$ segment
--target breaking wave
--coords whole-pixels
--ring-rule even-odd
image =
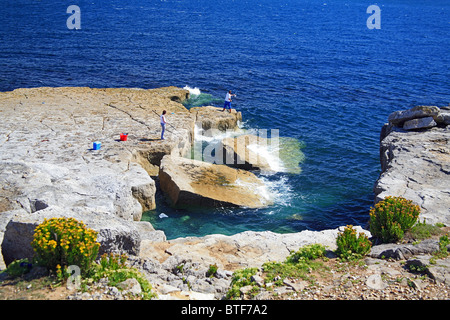
[[[211,94],[205,93],[204,93],[197,87],[192,88],[192,87],[186,85],[183,89],[188,90],[190,94],[190,95],[189,99],[188,99],[183,102],[184,106],[189,107],[187,108],[195,107],[206,106],[217,103],[222,102],[222,100],[217,98],[214,98]]]

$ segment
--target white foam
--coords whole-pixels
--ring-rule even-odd
[[[291,187],[286,176],[283,176],[276,180],[265,177],[260,177],[264,184],[265,185],[256,185],[252,183],[245,182],[239,179],[236,180],[234,184],[238,186],[247,188],[250,190],[254,190],[255,194],[260,195],[263,200],[267,203],[273,203],[279,205],[286,206],[290,206],[294,195]]]
[[[201,90],[198,87],[192,88],[186,85],[183,89],[188,90],[192,96],[197,96],[201,94]]]
[[[237,186],[244,187],[250,190],[254,191],[254,193],[259,195],[265,202],[266,203],[271,203],[274,201],[273,194],[266,184],[262,185],[251,183],[245,182],[240,179],[238,179],[233,183]]]
[[[270,144],[266,145],[256,144],[251,144],[247,146],[247,148],[259,156],[265,159],[269,165],[272,171],[277,172],[284,172],[285,170],[282,163],[281,159],[279,157],[279,146],[273,146]]]
[[[284,206],[290,206],[292,201],[293,195],[294,195],[291,187],[286,176],[283,176],[276,180],[275,180],[264,177],[259,177],[264,183],[266,187],[267,191],[270,195],[270,199],[276,204]]]

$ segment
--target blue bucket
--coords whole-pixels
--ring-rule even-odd
[[[99,150],[101,146],[101,142],[96,141],[96,142],[93,143],[93,150]]]

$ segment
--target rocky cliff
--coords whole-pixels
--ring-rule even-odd
[[[374,187],[377,202],[388,195],[404,197],[411,200],[420,206],[422,211],[420,219],[432,224],[440,222],[450,226],[450,110],[446,108],[440,108],[433,106],[419,106],[411,109],[394,112],[388,118],[389,122],[382,128],[380,140],[380,159],[382,172]]]

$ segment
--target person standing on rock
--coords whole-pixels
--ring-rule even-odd
[[[237,96],[234,94],[232,94],[231,90],[229,90],[226,95],[224,104],[224,108],[223,108],[222,112],[226,110],[224,109],[228,109],[231,114],[231,103],[232,99],[230,98],[233,96]]]
[[[167,110],[163,110],[162,115],[160,117],[161,129],[162,127],[161,136],[161,140],[165,140],[164,139],[165,126],[167,122],[165,117],[166,111]]]

